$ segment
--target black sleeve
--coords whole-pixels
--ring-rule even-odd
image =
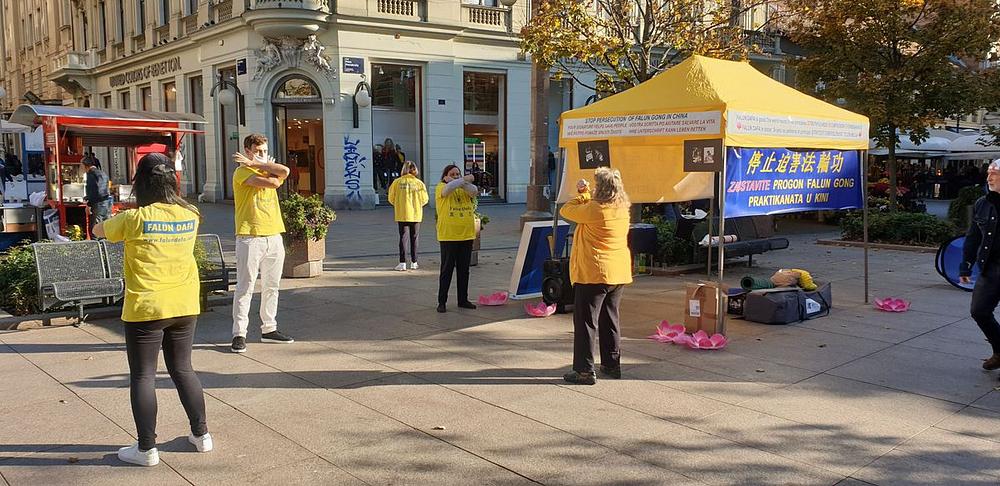
[[[963,247],[963,258],[959,270],[959,276],[970,276],[972,267],[976,264],[977,255],[982,238],[982,233],[973,216],[966,234],[966,238]],[[983,204],[988,204],[984,198],[981,198],[975,202],[973,213],[974,215],[979,214]]]

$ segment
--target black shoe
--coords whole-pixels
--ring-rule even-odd
[[[246,347],[246,338],[241,336],[237,336],[233,338],[231,346],[231,351],[234,353],[245,353],[247,348]]]
[[[989,358],[985,360],[982,365],[983,369],[988,370],[993,370],[1000,369],[1000,354],[994,354]]]
[[[261,336],[261,342],[279,343],[286,344],[293,343],[294,339],[277,331],[272,331]]]
[[[615,379],[621,379],[622,374],[620,366],[610,367],[602,365],[600,367],[600,371],[602,375]]]
[[[438,304],[436,311],[440,313],[445,313],[447,309],[445,304]]]
[[[471,309],[476,309],[477,307],[476,305],[468,301],[463,301],[465,302],[460,302],[456,305],[460,308]]]
[[[564,380],[569,383],[575,384],[588,385],[596,385],[596,376],[593,372],[589,373],[581,373],[574,371],[564,375]]]

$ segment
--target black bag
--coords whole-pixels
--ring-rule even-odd
[[[832,295],[830,283],[825,283],[816,290],[807,292],[799,288],[786,288],[759,290],[751,292],[747,295],[744,306],[744,318],[750,321],[767,324],[787,324],[828,315],[832,306]]]

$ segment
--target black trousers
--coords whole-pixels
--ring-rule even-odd
[[[980,273],[975,285],[971,301],[971,316],[976,322],[991,345],[994,354],[1000,354],[1000,323],[996,320],[994,312],[1000,300],[1000,263],[994,263],[987,266],[987,269]]]
[[[619,308],[624,286],[620,285],[594,284],[574,284],[574,349],[573,370],[582,373],[594,373],[594,348],[599,340],[601,365],[612,368],[620,366],[620,339]]]
[[[420,222],[398,222],[399,240],[399,263],[406,263],[406,243],[409,242],[410,262],[417,263],[417,249],[418,243]]]
[[[441,255],[441,267],[439,280],[438,303],[444,305],[447,301],[447,295],[450,288],[453,272],[457,273],[457,294],[458,302],[467,302],[470,269],[473,240],[464,241],[440,241]]]
[[[157,407],[155,380],[158,354],[162,346],[167,370],[178,392],[182,404],[189,419],[192,434],[198,437],[207,433],[205,403],[201,384],[192,367],[191,356],[197,315],[137,323],[125,323],[125,333],[127,354],[130,371],[130,391],[132,411],[137,430],[139,450],[147,450],[155,447]]]

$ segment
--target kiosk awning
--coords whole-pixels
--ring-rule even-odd
[[[146,123],[183,123],[202,124],[207,122],[201,116],[187,113],[157,112],[122,110],[44,105],[20,105],[9,118],[11,122],[29,126],[38,125],[38,118],[47,116],[65,118],[117,121],[135,121],[139,124]]]

